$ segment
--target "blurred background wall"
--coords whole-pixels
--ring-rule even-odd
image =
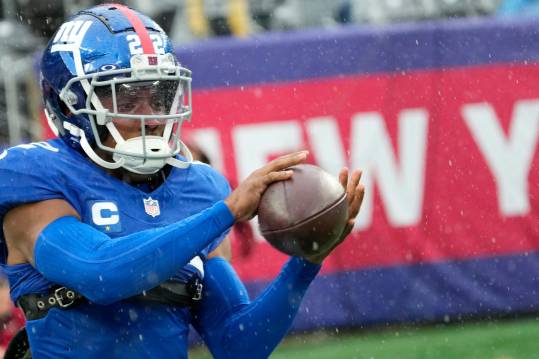
[[[166,0],[155,2],[133,0],[120,2],[134,7],[156,19],[178,45],[201,42],[212,37],[228,36],[247,37],[257,36],[268,31],[294,31],[307,28],[317,28],[319,32],[332,31],[342,26],[385,25],[394,23],[444,19],[448,20],[461,17],[491,16],[502,13],[515,14],[522,13],[529,14],[534,1],[468,0],[350,0],[327,1],[323,0]],[[40,96],[36,91],[37,58],[40,50],[64,18],[83,8],[100,3],[92,0],[56,0],[43,2],[35,0],[3,0],[0,4],[0,40],[1,54],[0,69],[2,73],[0,87],[0,143],[9,145],[41,137],[40,123],[33,122],[39,117]]]

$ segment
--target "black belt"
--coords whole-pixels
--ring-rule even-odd
[[[191,307],[203,298],[202,297],[203,285],[201,280],[195,275],[189,282],[185,283],[173,281],[167,281],[156,287],[146,292],[131,298],[135,300],[150,301],[166,304]]]
[[[89,303],[89,300],[75,291],[65,287],[53,287],[49,293],[45,294],[32,294],[21,296],[17,301],[17,305],[22,309],[27,320],[33,320],[43,318],[51,308],[68,309],[74,306],[85,302]],[[127,299],[160,303],[185,307],[192,307],[198,303],[202,298],[202,294],[203,286],[201,281],[197,276],[193,276],[189,282],[185,283],[171,281],[167,281],[158,286],[139,295],[134,296]]]
[[[47,314],[48,310],[54,307],[59,308],[66,309],[87,300],[86,298],[72,290],[65,287],[54,287],[49,293],[40,295],[38,294],[32,294],[21,296],[17,301],[17,305],[22,309],[27,320],[33,320],[41,318]]]

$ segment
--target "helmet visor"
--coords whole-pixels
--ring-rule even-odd
[[[181,81],[175,80],[157,80],[153,81],[129,82],[116,82],[109,85],[95,86],[92,96],[97,97],[102,106],[109,111],[109,116],[116,117],[132,118],[132,116],[173,115],[179,113],[182,102],[184,90],[181,85]]]

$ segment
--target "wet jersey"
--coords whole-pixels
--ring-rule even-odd
[[[228,196],[230,188],[225,178],[205,164],[195,163],[186,169],[173,168],[163,183],[155,191],[148,192],[116,179],[59,139],[13,147],[0,154],[0,220],[10,209],[22,204],[58,198],[66,200],[79,214],[83,222],[105,233],[113,239],[146,229],[164,226],[176,222],[201,211]],[[45,318],[27,322],[27,327],[34,357],[147,357],[151,347],[151,356],[168,357],[178,357],[179,353],[186,353],[188,327],[190,316],[186,308],[174,308],[166,305],[142,303],[132,300],[125,300],[110,305],[82,304],[68,310],[51,309]],[[23,294],[46,292],[52,284],[30,265],[6,266],[14,301]],[[185,281],[201,269],[193,262],[179,269],[174,278],[179,281]],[[0,261],[5,265],[8,254],[2,232],[0,235]],[[216,247],[227,233],[222,233],[201,253],[203,257]]]

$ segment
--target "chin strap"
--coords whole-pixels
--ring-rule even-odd
[[[125,162],[125,158],[120,158],[115,162],[110,162],[106,161],[96,154],[95,152],[88,142],[84,131],[80,131],[80,135],[81,139],[80,144],[84,151],[88,156],[91,159],[97,164],[108,169],[117,169],[123,166]]]
[[[116,154],[113,155],[114,162],[110,162],[105,160],[98,155],[91,146],[88,141],[85,132],[75,125],[66,121],[63,124],[65,129],[75,136],[80,137],[80,145],[88,157],[97,164],[108,169],[116,169],[123,167],[131,172],[139,174],[150,174],[155,173],[161,169],[166,164],[182,169],[188,168],[193,161],[193,157],[191,152],[182,140],[177,139],[177,144],[180,148],[180,152],[184,155],[186,159],[185,161],[172,157],[167,158],[162,160],[162,165],[144,170],[143,166],[130,166],[130,164],[126,162],[126,157]],[[124,141],[119,144],[124,144],[130,141]]]
[[[86,136],[85,132],[74,124],[64,121],[62,126],[74,136],[80,137],[80,144],[83,150],[89,158],[99,165],[108,169],[116,169],[122,167],[124,164],[125,160],[122,158],[115,162],[110,162],[106,161],[97,155],[89,143]]]
[[[183,153],[187,161],[183,161],[173,157],[168,158],[165,162],[170,165],[179,168],[184,169],[190,166],[190,165],[193,161],[193,157],[191,152],[185,144],[180,140],[178,140],[180,148],[180,153]]]

